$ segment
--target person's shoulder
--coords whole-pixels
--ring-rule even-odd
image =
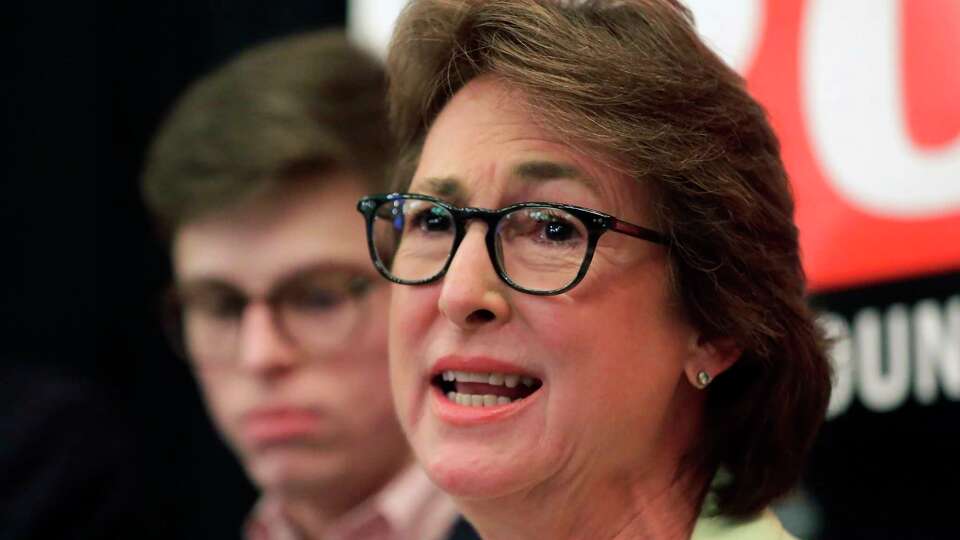
[[[449,533],[445,540],[481,540],[479,535],[469,522],[462,517],[459,517],[449,532]]]
[[[771,510],[767,509],[752,518],[743,520],[735,520],[721,516],[703,517],[697,520],[691,540],[799,540],[785,530],[776,515]]]

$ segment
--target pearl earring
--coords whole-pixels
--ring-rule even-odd
[[[698,372],[697,377],[698,387],[701,389],[705,388],[711,381],[711,376],[705,371],[702,370]]]

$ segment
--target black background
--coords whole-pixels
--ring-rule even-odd
[[[940,390],[933,404],[921,405],[910,395],[902,405],[891,411],[880,413],[869,410],[855,398],[847,410],[826,423],[822,429],[809,462],[807,484],[823,511],[823,539],[867,538],[874,540],[944,540],[960,538],[960,526],[957,522],[957,502],[960,498],[960,467],[956,466],[960,451],[960,402],[948,400]],[[920,300],[935,299],[943,307],[948,298],[960,294],[960,271],[872,285],[821,294],[812,299],[815,307],[842,316],[849,322],[857,311],[870,307],[883,312],[892,304],[900,303],[911,307]],[[960,242],[960,230],[952,236]]]
[[[14,483],[12,472],[0,471],[0,538],[235,538],[255,495],[236,462],[211,429],[188,368],[170,353],[157,327],[155,307],[170,274],[164,246],[156,239],[139,198],[138,180],[147,143],[175,98],[187,84],[245,47],[269,38],[297,31],[345,24],[345,3],[323,1],[183,0],[166,2],[16,3],[5,7],[4,83],[2,87],[6,130],[4,190],[0,201],[4,230],[2,325],[4,343],[0,387],[0,466],[22,471],[46,495],[68,499],[58,504],[39,504]],[[42,395],[58,401],[73,414],[50,413],[38,403]],[[31,534],[15,529],[26,522],[35,528]],[[78,392],[62,392],[67,383]],[[25,417],[45,419],[27,424]]]

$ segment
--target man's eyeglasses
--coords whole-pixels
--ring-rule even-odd
[[[168,298],[165,312],[167,332],[176,351],[183,356],[202,364],[236,362],[241,352],[241,338],[244,315],[250,304],[261,301],[267,305],[274,328],[281,337],[307,355],[320,355],[343,344],[362,318],[366,298],[374,282],[371,278],[337,270],[323,269],[305,272],[286,279],[262,298],[251,298],[233,286],[223,282],[215,281],[187,284],[172,290]]]
[[[468,220],[479,219],[487,224],[486,244],[492,265],[501,279],[515,290],[536,295],[554,295],[566,292],[579,283],[586,274],[600,236],[609,230],[664,245],[668,242],[661,233],[623,221],[598,211],[570,205],[538,202],[519,203],[496,210],[469,207],[460,208],[426,195],[406,193],[362,197],[357,208],[366,218],[368,244],[373,263],[381,274],[392,282],[408,285],[428,284],[443,277],[465,234]]]

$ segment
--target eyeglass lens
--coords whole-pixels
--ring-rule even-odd
[[[270,296],[269,302],[274,330],[283,333],[281,337],[308,353],[320,353],[337,343],[353,326],[357,318],[359,298],[370,284],[366,277],[360,285],[359,279],[337,272],[326,271],[297,276],[278,287]],[[181,300],[181,330],[185,353],[198,362],[232,361],[239,353],[241,329],[250,300],[242,293],[230,287],[217,286],[188,291]]]
[[[580,219],[562,209],[544,206],[520,207],[502,216],[495,230],[495,256],[504,274],[519,287],[534,291],[548,291],[563,288],[575,279],[588,252],[589,232]],[[377,257],[396,279],[409,282],[429,280],[442,272],[451,256],[457,234],[456,221],[449,210],[433,202],[416,199],[395,199],[384,203],[374,212],[373,239]]]

